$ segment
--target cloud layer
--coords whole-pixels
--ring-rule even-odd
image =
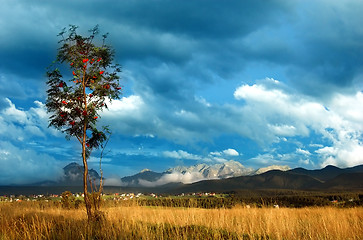
[[[110,125],[113,132],[107,166],[111,175],[134,173],[146,167],[158,170],[184,163],[207,162],[220,162],[235,159],[253,167],[261,167],[274,164],[313,168],[331,164],[344,167],[363,163],[362,129],[363,83],[363,26],[360,22],[363,2],[359,0],[333,1],[322,0],[294,1],[274,0],[261,3],[254,1],[231,1],[227,4],[212,0],[207,4],[197,1],[147,1],[84,1],[18,1],[4,0],[0,12],[0,30],[3,36],[0,40],[0,128],[0,138],[3,148],[0,161],[11,173],[10,151],[22,167],[32,161],[35,170],[21,170],[30,182],[32,173],[47,178],[54,169],[44,170],[49,157],[50,166],[79,160],[79,148],[73,141],[67,142],[61,134],[49,128],[44,104],[46,96],[45,75],[46,68],[55,59],[59,32],[70,24],[78,25],[80,33],[84,34],[96,24],[100,24],[102,33],[109,32],[108,43],[115,48],[117,62],[123,65],[122,81],[125,96],[112,102],[109,109],[102,113],[101,123]],[[20,177],[14,173],[0,179],[3,183],[20,182]],[[33,160],[26,159],[29,151]],[[45,161],[36,162],[37,157]]]

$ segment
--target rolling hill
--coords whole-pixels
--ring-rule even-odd
[[[322,169],[316,170],[308,170],[300,168],[287,171],[272,170],[259,175],[249,176],[244,176],[226,179],[202,181],[196,183],[184,185],[178,189],[176,189],[176,192],[199,192],[208,191],[221,192],[241,190],[274,189],[312,190],[352,190],[363,189],[363,165],[350,168],[342,169],[332,166],[328,166]]]

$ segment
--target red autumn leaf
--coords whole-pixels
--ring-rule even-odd
[[[123,89],[120,87],[115,88],[118,90],[119,90]]]
[[[90,94],[89,93],[89,97],[92,97],[94,95]]]
[[[70,125],[74,126],[75,122],[76,121],[70,121],[70,123],[69,121]]]
[[[100,59],[97,59],[97,62],[101,61],[102,58],[98,58]]]
[[[98,72],[101,74],[102,74],[105,72],[103,71]]]
[[[65,104],[69,104],[67,102],[63,100],[62,103]]]
[[[88,147],[90,147],[90,144],[88,143],[85,145]]]
[[[74,63],[73,62],[69,65],[73,66]]]
[[[86,116],[87,115],[87,111],[84,111],[83,110],[82,115]]]
[[[76,75],[74,71],[72,72],[74,76],[75,75]]]
[[[95,116],[94,119],[97,119],[99,117]]]
[[[93,76],[94,79],[98,77],[94,76]]]
[[[62,82],[60,83],[59,83],[58,87],[63,87],[63,82]]]
[[[83,59],[83,63],[85,63],[90,60],[88,59]]]

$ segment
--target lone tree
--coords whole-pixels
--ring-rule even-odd
[[[80,143],[82,150],[82,157],[84,170],[83,176],[84,199],[87,211],[88,221],[98,216],[96,207],[92,209],[91,195],[88,190],[88,182],[92,185],[91,181],[88,174],[88,159],[93,149],[101,148],[107,139],[108,127],[97,128],[97,122],[99,118],[99,112],[108,106],[105,104],[113,99],[120,99],[121,90],[118,73],[121,72],[119,65],[113,64],[114,52],[111,47],[105,44],[106,34],[101,41],[97,42],[95,38],[99,32],[98,25],[89,31],[89,36],[83,37],[76,32],[78,27],[71,25],[68,30],[64,29],[59,35],[61,38],[56,61],[52,64],[47,72],[48,84],[46,105],[48,112],[51,113],[49,127],[52,126],[66,134],[66,139],[76,138]],[[60,69],[66,73],[63,77]]]

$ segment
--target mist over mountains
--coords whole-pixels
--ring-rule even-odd
[[[263,173],[272,170],[278,170],[285,171],[291,169],[287,166],[282,166],[274,165],[256,170],[251,168],[247,168],[237,161],[230,160],[226,162],[217,164],[209,165],[205,163],[198,164],[191,166],[179,166],[169,169],[162,173],[154,172],[148,169],[145,169],[134,175],[121,178],[121,186],[132,187],[155,187],[164,185],[170,183],[179,183],[188,184],[198,182],[204,180],[215,180],[243,176],[249,176]]]
[[[274,165],[258,169],[246,168],[241,163],[234,161],[229,161],[224,163],[211,165],[203,164],[198,164],[190,167],[180,166],[169,169],[162,173],[157,173],[150,170],[146,169],[135,175],[121,178],[122,186],[128,188],[150,188],[156,191],[172,193],[193,192],[220,192],[246,190],[267,189],[282,189],[305,190],[338,190],[363,189],[363,165],[359,165],[351,168],[340,168],[329,165],[321,169],[309,170],[302,168],[291,169],[287,166]]]

